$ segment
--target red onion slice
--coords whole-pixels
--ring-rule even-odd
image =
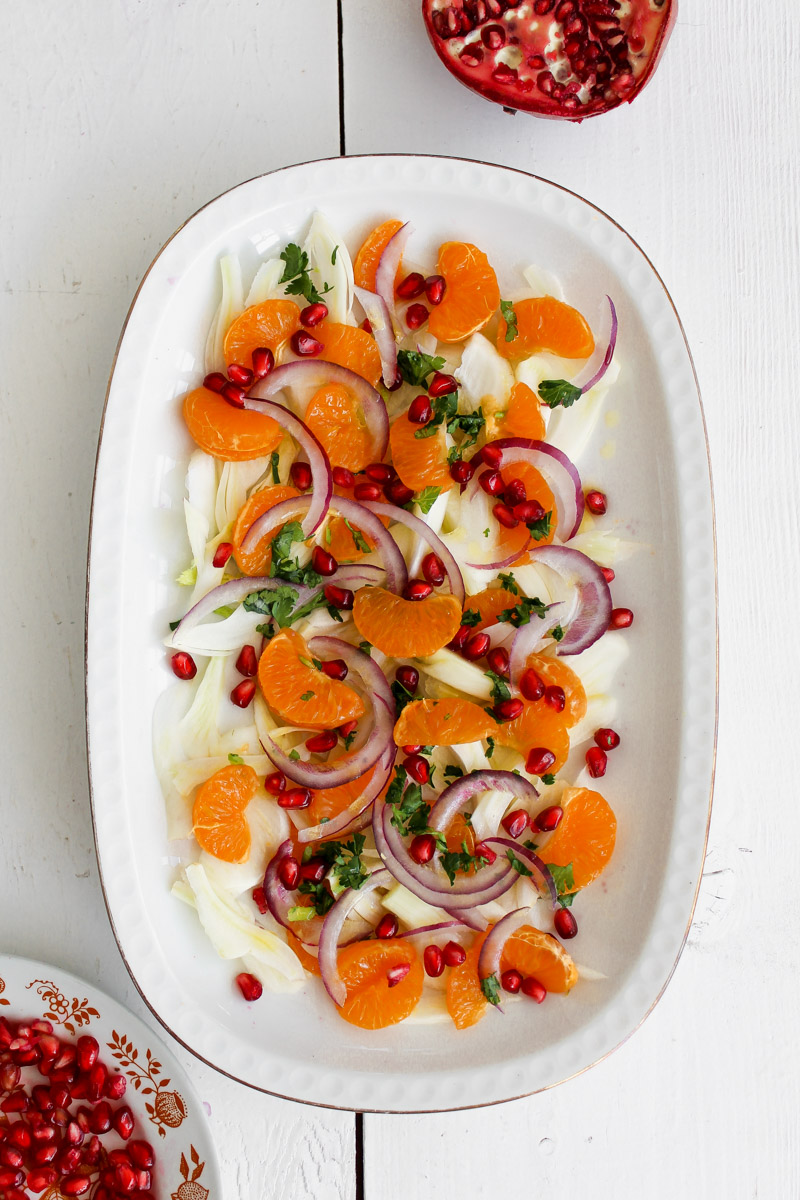
[[[502,451],[502,458],[499,469],[503,470],[517,462],[526,462],[541,473],[554,495],[558,517],[555,533],[561,541],[566,541],[577,533],[584,513],[584,498],[580,475],[571,460],[561,451],[546,442],[522,438],[496,439],[488,444]],[[479,485],[477,471],[467,489],[467,501],[472,497]]]
[[[466,919],[453,919],[453,920],[416,928],[403,932],[396,933],[395,937],[401,938],[433,933],[445,929],[463,926],[467,924]]]
[[[386,588],[397,594],[401,593],[408,579],[406,563],[397,544],[374,512],[370,511],[371,505],[365,504],[343,497],[333,497],[330,508],[345,518],[374,542],[381,557],[386,573]],[[393,514],[398,510],[384,505],[380,506]]]
[[[495,572],[501,570],[513,565],[521,556],[527,552],[530,543],[527,544],[513,554],[502,560],[486,563],[469,562],[465,565],[473,569]]]
[[[242,550],[248,554],[252,553],[268,535],[295,517],[306,514],[301,522],[305,537],[305,528],[308,524],[308,512],[314,500],[313,495],[303,495],[281,501],[267,510],[251,524],[242,540]]]
[[[387,244],[380,258],[376,272],[375,291],[384,302],[392,318],[396,320],[395,287],[395,280],[407,242],[413,231],[413,227],[410,222],[406,222],[393,236]]]
[[[596,642],[608,628],[612,610],[612,603],[610,590],[600,567],[583,553],[567,546],[547,546],[531,551],[534,561],[540,561],[558,573],[566,583],[576,590],[577,602],[572,614],[564,626],[566,634],[558,646],[558,656],[566,656],[578,654]]]
[[[443,790],[431,810],[429,821],[430,829],[445,833],[454,816],[476,795],[492,790],[506,792],[524,801],[535,801],[539,794],[534,785],[524,778],[509,771],[495,770],[476,770],[456,780]]]
[[[288,839],[278,847],[266,870],[263,885],[267,904],[270,912],[277,922],[295,933],[287,915],[293,904],[290,894],[281,883],[278,872],[283,859],[293,854],[292,840]],[[303,936],[302,940],[312,945],[317,945],[321,934],[323,922],[318,916],[304,923]]]
[[[561,614],[564,605],[560,602],[550,606],[544,618],[532,617],[528,623],[517,628],[512,641],[509,658],[510,679],[514,686],[519,687],[519,679],[526,669],[529,657],[539,651],[547,640],[552,629],[561,623],[564,628],[568,628],[568,622]]]
[[[382,516],[405,526],[424,541],[441,560],[450,585],[451,591],[463,607],[466,595],[463,579],[455,557],[435,532],[421,519],[404,509],[379,502],[367,501],[363,506],[378,516]]]
[[[206,616],[214,612],[220,607],[238,603],[244,600],[248,594],[263,590],[272,590],[285,585],[285,581],[275,577],[265,576],[248,576],[231,580],[212,589],[189,610],[175,629],[175,634],[192,629]],[[306,602],[315,592],[311,589],[293,584],[298,593],[298,606]]]
[[[330,383],[340,383],[354,396],[360,405],[368,431],[372,440],[371,456],[373,460],[380,461],[386,452],[389,436],[389,420],[383,397],[367,380],[345,367],[319,359],[308,359],[287,363],[273,370],[266,378],[255,385],[248,394],[245,407],[262,412],[261,404],[251,405],[250,400],[264,401],[288,387],[313,388],[317,389]]]
[[[361,899],[377,888],[391,886],[391,877],[389,871],[384,868],[379,868],[357,889],[349,888],[343,893],[329,911],[324,919],[320,938],[318,959],[323,984],[334,1002],[341,1007],[347,998],[347,989],[339,974],[337,956],[340,936],[345,922]]]
[[[367,816],[361,825],[350,828],[357,818],[365,815],[377,796],[383,789],[390,775],[395,760],[396,750],[392,744],[391,750],[375,769],[373,774],[362,795],[339,814],[328,821],[318,825],[304,828],[299,831],[297,839],[300,844],[310,843],[323,838],[328,838],[343,831],[356,832],[367,825],[371,818]]]
[[[502,953],[509,938],[525,925],[530,925],[534,909],[530,906],[525,906],[509,913],[499,920],[485,940],[481,948],[478,961],[478,975],[482,981],[494,975],[499,978]]]
[[[382,297],[359,286],[355,286],[355,293],[370,324],[372,333],[377,345],[381,359],[383,381],[388,388],[392,388],[400,379],[397,361],[397,349],[391,315],[386,303]]]
[[[553,911],[558,905],[558,895],[556,885],[551,873],[541,858],[533,851],[508,838],[495,837],[486,839],[486,844],[492,846],[501,846],[507,849],[511,849],[517,857],[527,860],[535,869],[539,879],[544,885],[549,893]]]
[[[618,327],[618,320],[615,306],[610,296],[606,295],[609,304],[611,320],[609,340],[598,369],[585,384],[576,380],[574,385],[580,388],[581,394],[585,394],[603,378],[607,371],[613,358],[617,341]],[[595,354],[587,365],[587,370],[593,370],[597,359]]]
[[[286,408],[260,394],[266,385],[260,384],[245,398],[244,406],[247,410],[262,413],[270,417],[295,439],[306,454],[311,471],[313,488],[307,513],[302,524],[304,536],[308,537],[319,527],[326,513],[333,491],[333,481],[329,459],[322,445],[304,422]],[[266,379],[266,384],[277,374],[287,368],[280,368]]]

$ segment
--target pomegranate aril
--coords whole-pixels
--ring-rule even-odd
[[[126,1148],[128,1156],[134,1165],[140,1169],[146,1169],[155,1165],[155,1154],[152,1146],[144,1140],[138,1139],[134,1139],[129,1142]]]
[[[300,315],[301,324],[307,328],[313,328],[328,316],[328,306],[323,302],[314,302],[301,310]]]
[[[508,481],[504,490],[504,500],[510,508],[527,500],[527,493],[524,481],[515,477]]]
[[[106,1101],[102,1101],[96,1105],[89,1118],[89,1127],[92,1133],[99,1134],[107,1132],[111,1128],[112,1122],[112,1111],[110,1106]],[[80,1141],[69,1138],[73,1145],[78,1145],[82,1143],[84,1135],[77,1123],[72,1123],[80,1136]]]
[[[508,651],[502,647],[496,647],[488,651],[486,657],[488,667],[492,672],[500,677],[505,679],[509,677],[510,669],[510,663]]]
[[[404,299],[413,299],[421,295],[425,290],[425,278],[419,272],[413,272],[406,276],[395,289],[396,295]]]
[[[390,464],[378,463],[370,463],[363,469],[368,478],[374,482],[384,484],[396,477],[396,471]]]
[[[58,1158],[57,1167],[62,1173],[66,1174],[75,1171],[83,1160],[83,1155],[81,1150],[75,1146],[70,1146],[62,1151]],[[57,1152],[57,1147],[43,1147],[44,1152],[53,1149]],[[38,1163],[38,1151],[35,1157]]]
[[[526,524],[540,521],[545,515],[545,511],[541,504],[535,500],[525,500],[513,506],[512,512],[519,522]]]
[[[390,988],[395,986],[401,982],[408,974],[410,970],[410,963],[400,963],[388,970],[386,975],[387,979],[387,983]]]
[[[12,1146],[2,1145],[0,1148],[0,1162],[4,1167],[11,1168],[18,1170],[24,1165],[24,1158],[20,1151]],[[49,1147],[44,1147],[44,1149],[49,1151]]]
[[[375,934],[377,938],[383,940],[392,938],[396,935],[399,926],[397,918],[394,914],[386,914],[380,920],[375,928]]]
[[[290,339],[290,345],[293,352],[300,357],[316,357],[323,351],[324,347],[323,343],[308,333],[301,330],[294,333]]]
[[[185,652],[181,651],[176,653],[172,656],[170,661],[173,672],[179,679],[188,680],[194,678],[197,672],[197,667],[192,656]]]
[[[441,952],[445,966],[452,967],[460,966],[466,959],[466,952],[460,944],[454,941],[450,941],[445,946]]]
[[[348,668],[346,663],[341,659],[326,660],[322,662],[321,667],[322,672],[328,677],[338,681],[342,681],[348,676]]]
[[[553,805],[546,808],[536,815],[533,822],[535,828],[541,832],[550,832],[556,829],[562,819],[563,813],[563,809],[557,805]]]
[[[484,632],[480,632],[469,637],[463,649],[463,656],[470,661],[477,661],[485,655],[490,647],[491,641],[489,635]]]
[[[602,567],[601,570],[605,580],[609,584],[614,581],[615,577],[615,573],[613,569],[605,567]]]
[[[212,372],[205,377],[203,381],[203,386],[207,389],[218,394],[222,392],[228,381],[225,375],[219,372]]]
[[[634,617],[632,610],[625,608],[616,608],[612,610],[609,626],[610,629],[621,629],[631,627]]]
[[[228,371],[229,379],[235,384],[243,389],[247,389],[254,383],[254,372],[249,368],[237,363],[229,364]]]
[[[275,797],[285,791],[286,787],[286,777],[280,772],[275,772],[265,777],[264,784],[265,790]]]
[[[503,481],[499,471],[495,469],[489,469],[482,472],[478,480],[480,486],[486,494],[493,496],[499,495],[503,489]]]
[[[299,880],[299,863],[294,857],[288,856],[281,859],[277,873],[281,884],[288,890],[294,890]]]
[[[64,1107],[60,1106],[54,1109],[49,1115],[49,1120],[52,1125],[58,1128],[65,1128],[69,1123],[69,1115],[67,1111]]]
[[[605,751],[609,751],[619,746],[621,740],[619,734],[611,728],[599,728],[594,735],[594,740],[598,747]]]
[[[46,1187],[51,1186],[58,1181],[58,1174],[56,1170],[48,1167],[29,1172],[25,1180],[25,1184],[29,1191],[36,1193],[42,1192]],[[23,1181],[20,1175],[20,1183]],[[2,1184],[2,1179],[0,1179],[0,1184]]]
[[[416,782],[422,785],[427,784],[430,778],[430,768],[426,759],[422,756],[418,754],[413,754],[404,759],[403,765],[411,778]]]
[[[244,391],[232,382],[226,382],[221,393],[224,399],[232,406],[238,408],[244,408],[245,399],[245,395]]]
[[[423,834],[415,836],[409,847],[409,852],[414,861],[420,864],[425,864],[431,860],[436,848],[436,842],[434,838],[431,834]]]
[[[372,482],[363,481],[356,484],[354,490],[354,495],[355,499],[361,502],[375,502],[380,500],[381,494],[380,486]]]
[[[311,560],[312,569],[318,574],[324,577],[331,577],[338,569],[338,563],[335,557],[318,545],[313,550]]]
[[[411,601],[420,601],[428,598],[431,594],[433,590],[432,585],[426,581],[422,580],[409,580],[404,587],[402,594],[405,599]]]
[[[121,1165],[126,1166],[130,1166],[130,1160],[125,1150],[120,1150],[119,1149],[110,1152],[108,1156],[108,1162],[111,1169]]]
[[[269,347],[257,347],[252,354],[253,373],[256,380],[263,379],[270,373],[274,366],[274,353]]]
[[[551,750],[541,747],[535,747],[529,753],[526,762],[526,769],[528,773],[540,776],[550,772],[555,763],[555,756]]]
[[[523,810],[514,810],[503,818],[501,824],[511,838],[518,838],[527,830],[529,823],[529,814]]]
[[[443,972],[445,964],[442,951],[438,946],[431,944],[426,947],[423,953],[423,963],[426,974],[433,978],[439,978]]]
[[[504,503],[498,503],[493,506],[492,510],[496,519],[503,527],[511,529],[518,527],[519,521],[512,511]]]
[[[19,1090],[13,1092],[5,1099],[0,1104],[0,1110],[6,1113],[27,1111],[29,1105],[27,1096],[24,1091]]]
[[[547,705],[557,712],[562,712],[566,704],[566,696],[563,688],[557,685],[551,685],[546,688],[544,700]]]
[[[401,747],[403,752],[406,756],[416,754],[421,750],[422,746],[421,744],[408,744]]]
[[[332,468],[332,475],[334,484],[345,489],[349,489],[353,487],[355,482],[355,476],[349,469],[339,466]]]
[[[586,762],[589,773],[592,778],[598,778],[605,775],[607,767],[607,757],[605,751],[597,746],[592,746],[586,753]]]
[[[260,981],[253,975],[249,973],[240,973],[236,978],[236,983],[244,999],[250,1003],[260,998],[263,992],[263,987]]]
[[[607,499],[605,494],[598,490],[592,490],[585,493],[585,503],[590,512],[596,515],[602,515],[606,513],[607,509]]]
[[[523,980],[520,972],[514,969],[509,969],[501,974],[500,981],[503,990],[512,994],[515,994],[519,992]]]
[[[264,915],[268,911],[268,907],[265,890],[262,886],[260,886],[253,889],[252,894],[252,898],[257,907],[260,914]]]
[[[250,679],[246,679],[234,687],[230,694],[230,699],[233,704],[243,709],[248,707],[252,701],[256,690],[256,684],[254,680]]]
[[[324,730],[314,735],[306,740],[305,745],[306,749],[311,753],[319,754],[328,752],[336,746],[338,740],[338,736],[334,730]]]
[[[427,395],[420,394],[416,396],[409,406],[407,416],[409,421],[415,424],[424,425],[431,419],[432,413],[432,406]]]
[[[496,24],[484,27],[481,31],[481,40],[486,47],[492,50],[497,50],[504,46],[506,41],[506,33],[502,26]]]
[[[277,797],[277,802],[280,807],[287,808],[305,808],[310,805],[312,798],[310,790],[306,788],[294,788],[284,792]]]
[[[428,386],[428,392],[431,397],[440,397],[457,391],[460,386],[454,376],[437,371],[434,373]]]
[[[251,645],[244,645],[237,658],[235,666],[237,671],[242,675],[248,677],[254,677],[257,673],[258,662],[255,648]]]
[[[412,693],[416,691],[419,683],[419,672],[417,668],[407,665],[398,668],[395,674],[396,679],[408,692]]]
[[[561,907],[556,912],[554,916],[554,926],[557,933],[562,939],[567,940],[575,937],[578,932],[578,927],[576,919],[569,908]]]
[[[423,576],[432,586],[437,587],[443,583],[446,576],[444,566],[441,560],[435,553],[431,552],[424,557],[421,564]]]
[[[446,288],[446,283],[444,279],[441,275],[431,275],[425,281],[424,288],[427,300],[433,306],[439,305],[443,300]],[[462,60],[463,62],[465,52],[462,52]]]
[[[92,1136],[90,1140],[84,1147],[82,1151],[82,1161],[88,1165],[96,1165],[100,1159],[102,1148],[102,1144],[98,1136]]]
[[[486,444],[475,458],[479,460],[492,470],[498,470],[502,461],[502,449],[493,444]]]
[[[332,606],[338,609],[347,610],[352,609],[354,601],[354,593],[350,590],[341,588],[336,585],[329,584],[325,586],[323,590],[327,602]]]
[[[524,707],[523,702],[517,698],[507,698],[496,703],[493,709],[493,713],[498,721],[503,722],[515,720],[522,714]]]
[[[21,1074],[19,1066],[13,1063],[5,1063],[0,1069],[0,1089],[4,1091],[11,1091],[19,1084]]]
[[[521,990],[524,994],[535,1001],[540,1004],[544,1001],[547,993],[545,988],[538,980],[533,977],[527,977],[522,981]]]
[[[474,469],[471,463],[462,459],[456,459],[450,466],[450,475],[457,483],[464,484],[468,482],[473,477]]]
[[[51,1086],[51,1092],[56,1110],[63,1109],[69,1106],[71,1099],[71,1093],[68,1087],[62,1084]]]
[[[300,491],[305,491],[311,486],[312,480],[312,474],[310,466],[307,462],[295,461],[290,468],[290,477],[293,485]]]
[[[483,842],[480,842],[475,845],[473,853],[475,858],[482,858],[486,860],[487,865],[491,865],[496,861],[497,855],[494,850]]]
[[[69,1197],[83,1195],[88,1192],[92,1184],[90,1177],[85,1175],[72,1175],[61,1181],[59,1185],[59,1189],[62,1195]]]
[[[365,318],[360,327],[363,330],[372,336],[373,330],[372,325],[368,318]]]
[[[7,1140],[20,1149],[29,1149],[32,1144],[32,1139],[30,1131],[25,1124],[20,1121],[12,1124],[7,1127]]]
[[[387,501],[400,507],[409,503],[412,499],[414,494],[412,490],[405,485],[399,478],[389,481],[384,487],[384,494]]]
[[[533,668],[528,668],[522,675],[520,679],[520,690],[524,698],[530,701],[536,701],[540,700],[544,697],[546,689],[545,683]]]
[[[465,625],[461,625],[453,639],[448,644],[448,648],[458,653],[462,653],[465,645],[471,635],[470,627]]]
[[[107,1080],[107,1071],[103,1064],[98,1062],[91,1070],[89,1074],[88,1089],[88,1098],[96,1102],[102,1095]]]
[[[77,1063],[77,1054],[76,1047],[70,1044],[64,1044],[54,1066],[58,1069],[70,1066]]]
[[[138,1189],[137,1180],[137,1174],[131,1166],[119,1164],[115,1169],[115,1176],[114,1185],[117,1191],[128,1195]],[[260,997],[262,988],[259,982],[254,980],[258,985]],[[242,976],[237,976],[237,982]],[[254,979],[253,975],[248,977]],[[253,999],[259,998],[254,996]]]
[[[405,314],[405,320],[408,328],[413,331],[422,327],[426,322],[428,318],[428,310],[422,303],[415,303],[410,305]]]

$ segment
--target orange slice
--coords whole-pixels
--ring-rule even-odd
[[[257,305],[251,306],[232,322],[225,335],[223,347],[226,364],[237,363],[248,368],[252,367],[252,355],[254,350],[262,347],[271,349],[275,355],[281,347],[300,327],[300,307],[291,300],[269,300]]]
[[[374,338],[361,328],[327,321],[324,321],[313,329],[313,336],[323,344],[324,350],[319,356],[320,360],[331,362],[349,369],[368,381],[375,388],[381,377],[381,364],[380,355]]]
[[[394,739],[398,746],[411,744],[458,745],[481,740],[489,736],[496,737],[497,723],[483,708],[471,701],[458,698],[444,699],[428,699],[413,701],[404,708],[395,726]]]
[[[499,614],[505,610],[515,607],[521,597],[502,587],[497,587],[486,589],[467,598],[465,602],[465,611],[476,612],[480,614],[480,620],[472,628],[474,632],[478,632],[491,625],[496,624]]]
[[[258,787],[258,779],[252,767],[242,764],[225,767],[215,773],[199,788],[194,802],[192,815],[194,836],[202,849],[217,858],[230,863],[243,863],[249,858],[251,839],[250,829],[244,814]]]
[[[561,716],[569,727],[575,726],[585,715],[587,710],[587,697],[580,678],[561,658],[533,655],[527,659],[527,666],[534,669],[547,686],[559,686],[564,690],[566,702],[565,707]]]
[[[391,219],[384,222],[372,230],[362,244],[356,256],[354,264],[354,277],[356,285],[374,292],[376,283],[376,274],[380,259],[386,247],[393,236],[403,225],[402,221],[395,219]]]
[[[549,770],[554,774],[563,767],[569,754],[570,743],[564,713],[557,713],[542,700],[535,702],[524,701],[524,708],[522,714],[514,720],[498,726],[493,736],[498,744],[512,747],[525,756],[534,748],[542,748],[550,750],[555,756],[555,763]]]
[[[269,642],[259,660],[258,679],[268,706],[291,724],[314,729],[330,729],[363,716],[365,709],[364,702],[354,690],[344,683],[330,678],[315,667],[304,638],[294,630],[284,629]]]
[[[360,404],[347,388],[340,384],[328,384],[319,389],[313,396],[306,409],[305,422],[322,444],[331,462],[355,472],[361,470],[372,461],[372,440]]]
[[[379,1029],[398,1023],[410,1015],[421,997],[424,979],[423,967],[412,945],[405,939],[357,942],[340,950],[338,956],[338,971],[347,989],[347,999],[339,1011],[341,1016],[350,1023],[365,1029]],[[408,973],[391,988],[386,974],[395,967],[409,966]]]
[[[501,474],[505,484],[516,477],[524,483],[528,500],[535,500],[541,505],[545,513],[551,512],[549,532],[535,541],[534,546],[542,546],[550,544],[553,540],[558,519],[554,495],[540,472],[529,463],[519,462],[504,468]],[[498,528],[499,543],[503,557],[525,545],[529,538],[526,526],[521,525],[514,529]],[[526,555],[520,562],[530,561]]]
[[[472,244],[459,242],[447,242],[440,246],[437,269],[447,283],[442,303],[431,308],[428,324],[429,331],[438,339],[445,342],[455,342],[464,339],[484,326],[499,306],[500,296],[496,276],[485,254]]]
[[[517,336],[510,341],[505,340],[507,325],[503,316],[499,322],[496,345],[501,356],[508,359],[519,359],[545,351],[567,358],[587,358],[593,353],[595,344],[591,330],[583,316],[575,309],[551,296],[523,299],[512,306],[517,318]]]
[[[289,946],[293,950],[304,969],[317,976],[321,975],[318,959],[307,951],[301,941],[295,936],[291,930],[287,930],[286,935],[286,939]]]
[[[545,862],[565,866],[572,864],[576,889],[584,887],[591,882],[604,870],[614,851],[617,824],[614,812],[601,794],[585,788],[566,790],[562,799],[564,814],[559,826],[540,850]]]
[[[187,394],[183,402],[183,415],[190,433],[198,446],[213,457],[228,461],[245,461],[269,454],[279,446],[283,435],[281,428],[271,417],[232,406],[219,394],[201,387]]]
[[[516,969],[524,976],[536,978],[549,992],[568,993],[578,978],[578,971],[570,956],[556,938],[530,926],[523,926],[507,940],[501,960],[501,971]]]
[[[254,493],[248,499],[242,507],[236,519],[231,536],[234,558],[241,572],[251,576],[268,574],[271,562],[271,540],[278,533],[277,529],[252,550],[248,553],[243,550],[241,544],[251,525],[265,512],[284,500],[300,496],[299,491],[293,487],[278,485],[270,485]]]
[[[417,493],[428,487],[437,487],[442,491],[448,491],[454,483],[449,471],[445,428],[442,424],[431,437],[417,439],[414,434],[422,427],[410,421],[404,413],[395,420],[390,429],[390,444],[392,461],[403,483]]]
[[[459,966],[450,969],[447,985],[446,1002],[448,1010],[454,1023],[458,1029],[467,1028],[477,1023],[484,1015],[488,1007],[488,1002],[483,992],[478,974],[478,960],[481,948],[489,931],[478,935],[467,953],[465,961]]]
[[[362,636],[385,654],[393,658],[425,657],[435,653],[452,640],[460,624],[462,610],[459,601],[452,595],[431,595],[421,601],[410,601],[379,587],[363,586],[356,592],[353,610],[355,624]]]
[[[531,389],[525,383],[516,383],[511,390],[508,406],[503,417],[496,417],[497,431],[498,438],[519,437],[541,440],[545,437],[545,423],[539,400]]]
[[[312,800],[310,805],[306,810],[311,825],[316,825],[326,818],[330,819],[337,816],[358,799],[366,789],[370,782],[376,768],[371,768],[368,772],[351,782],[335,787],[319,789],[312,789]]]

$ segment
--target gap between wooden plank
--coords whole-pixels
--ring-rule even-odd
[[[355,1200],[365,1200],[364,1169],[364,1114],[358,1111],[355,1115],[355,1161],[356,1193]]]
[[[344,70],[343,21],[342,0],[337,0],[337,28],[338,50],[338,83],[339,105],[339,152],[342,157],[346,154],[345,123]],[[357,1117],[357,1122],[360,1118],[360,1113]]]

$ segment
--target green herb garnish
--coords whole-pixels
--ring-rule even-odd
[[[560,405],[565,408],[571,407],[582,395],[582,389],[565,380],[544,380],[539,386],[538,393],[541,399],[549,408],[554,409]]]
[[[397,356],[399,370],[404,381],[415,387],[427,387],[426,383],[428,376],[441,369],[445,364],[444,358],[428,355],[418,351],[400,350]]]
[[[294,243],[289,243],[279,256],[286,266],[279,282],[286,285],[285,290],[288,295],[302,295],[311,303],[321,302],[322,296],[331,290],[331,286],[326,283],[321,294],[317,289],[311,279],[308,268],[309,262],[307,253]]]
[[[515,340],[518,334],[517,316],[512,303],[501,299],[500,304],[501,314],[507,325],[505,336],[505,340],[507,343]]]

